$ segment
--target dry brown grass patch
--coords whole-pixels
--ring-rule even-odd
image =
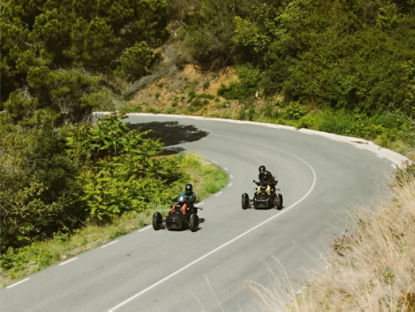
[[[197,94],[205,93],[217,97],[217,91],[222,84],[228,84],[229,82],[237,79],[235,71],[232,67],[219,72],[206,72],[202,71],[197,67],[193,65],[186,65],[181,71],[176,70],[151,83],[147,86],[135,94],[132,100],[126,104],[130,109],[139,108],[138,110],[143,111],[167,112],[171,113],[174,108],[179,113],[183,113],[189,104],[187,101],[189,91],[193,89]],[[214,109],[215,101],[210,101],[211,103],[203,107],[207,116]],[[225,101],[221,97],[220,102]]]
[[[394,189],[394,198],[380,206],[376,211],[365,209],[356,216],[353,234],[346,232],[333,243],[333,253],[328,256],[328,266],[325,272],[319,273],[318,277],[310,281],[299,295],[294,295],[292,291],[281,289],[272,293],[269,289],[259,300],[264,311],[404,311],[415,312],[415,183],[413,177]],[[286,293],[285,298],[280,293]],[[284,299],[291,296],[291,300]]]

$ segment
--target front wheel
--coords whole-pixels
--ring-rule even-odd
[[[197,215],[195,214],[191,214],[189,220],[189,229],[193,232],[197,231],[199,228],[199,219]]]
[[[162,217],[160,213],[159,212],[155,212],[153,215],[152,222],[153,229],[157,231],[157,230],[161,229],[162,225]]]
[[[283,207],[283,198],[281,194],[279,192],[277,195],[276,193],[275,202],[275,207],[279,210],[281,210]]]
[[[242,194],[241,201],[242,209],[246,209],[249,208],[249,197],[247,193],[243,193],[245,194]]]

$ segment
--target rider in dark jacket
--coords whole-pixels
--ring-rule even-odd
[[[275,186],[277,183],[276,179],[275,178],[271,173],[270,171],[267,171],[264,165],[261,165],[259,168],[259,176],[258,174],[259,182],[262,184],[264,184],[270,187],[270,192],[272,192],[272,194],[275,190]]]
[[[192,184],[186,184],[185,189],[178,197],[183,196],[187,205],[183,205],[181,209],[183,214],[185,214],[185,213],[187,206],[191,209],[192,209],[197,197],[195,193],[193,191]]]

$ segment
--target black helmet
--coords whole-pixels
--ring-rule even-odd
[[[261,165],[259,168],[259,172],[262,173],[265,171],[266,171],[266,169],[264,165]]]
[[[185,189],[186,193],[190,194],[191,192],[192,194],[192,184],[186,184]]]

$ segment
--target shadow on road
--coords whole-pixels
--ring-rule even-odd
[[[148,137],[153,138],[159,138],[164,144],[165,148],[165,152],[170,153],[178,153],[184,150],[183,148],[179,147],[166,148],[172,146],[183,143],[197,141],[207,136],[210,133],[198,129],[192,125],[182,125],[175,121],[170,121],[166,122],[155,122],[143,123],[129,124],[130,128],[134,129],[138,129],[142,131],[152,130]]]

